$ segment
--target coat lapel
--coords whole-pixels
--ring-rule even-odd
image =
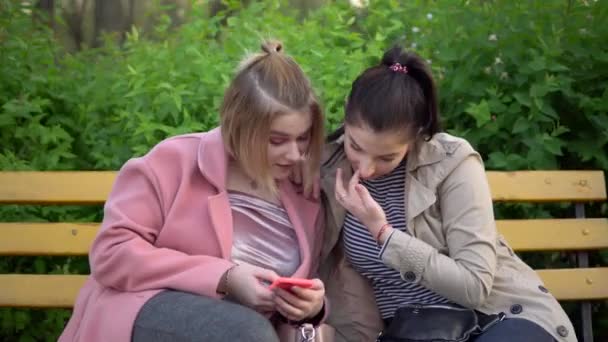
[[[323,204],[326,206],[325,213],[326,226],[325,228],[321,258],[324,260],[329,254],[338,241],[344,220],[346,215],[346,211],[344,207],[336,201],[334,195],[335,189],[336,171],[337,167],[333,167],[322,177],[321,184],[326,199]],[[352,170],[346,159],[338,166],[342,168],[344,179],[350,179],[352,176]]]
[[[298,194],[291,182],[285,181],[280,184],[279,189],[281,197],[281,201],[286,211],[295,231],[300,249],[301,257],[301,262],[299,267],[293,276],[302,277],[307,277],[310,275],[311,255],[311,243],[314,243],[316,231],[316,220],[318,216],[319,208],[319,204],[315,202],[305,199],[302,195]]]
[[[416,228],[414,222],[414,218],[415,218],[422,213],[436,202],[436,194],[417,180],[409,171],[406,175],[405,190],[406,216],[407,228],[411,235],[416,236]]]
[[[228,155],[223,143],[220,128],[215,128],[204,135],[199,146],[198,157],[198,162],[199,170],[208,181],[218,190],[217,194],[208,198],[208,210],[210,218],[216,238],[220,247],[221,256],[226,259],[230,259],[233,235],[232,214],[227,192],[226,186]]]
[[[446,153],[433,138],[431,141],[426,141],[416,144],[412,150],[407,154],[405,190],[406,223],[408,231],[414,236],[416,236],[415,218],[421,214],[435,203],[437,199],[435,193],[418,180],[416,176],[419,167],[433,164],[442,160],[446,157]]]

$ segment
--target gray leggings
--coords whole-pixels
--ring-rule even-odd
[[[168,290],[158,294],[146,302],[140,311],[135,321],[132,337],[132,342],[181,342],[208,341],[212,342],[231,341],[274,342],[279,341],[274,329],[269,320],[255,311],[244,306],[232,302],[205,297],[183,292]]]

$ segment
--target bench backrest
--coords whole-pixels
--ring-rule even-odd
[[[487,171],[494,202],[526,202],[530,203],[563,202],[575,203],[577,217],[560,219],[535,219],[497,220],[497,227],[516,251],[569,251],[576,252],[608,248],[608,218],[584,218],[584,203],[607,200],[603,171],[539,171],[499,172]],[[116,172],[99,172],[77,171],[73,172],[0,172],[0,204],[84,205],[103,204],[108,195],[115,177]],[[76,223],[64,222],[56,223],[0,222],[0,256],[86,256],[100,223]],[[46,275],[0,274],[0,306],[21,307],[71,307],[78,290],[86,279],[84,275]],[[583,263],[574,268],[537,270],[552,293],[560,300],[581,300],[608,299],[608,267],[589,268]]]

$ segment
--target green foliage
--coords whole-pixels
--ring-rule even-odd
[[[245,51],[258,51],[261,38],[276,37],[283,41],[287,52],[294,56],[311,78],[324,105],[330,130],[341,122],[344,99],[354,78],[366,67],[378,62],[384,49],[395,43],[404,44],[429,60],[438,82],[445,129],[454,134],[466,137],[479,149],[489,169],[608,169],[608,25],[608,1],[532,1],[374,0],[368,8],[359,9],[349,6],[346,1],[330,2],[304,17],[279,0],[253,1],[245,8],[237,0],[225,1],[228,9],[211,18],[201,6],[194,7],[184,25],[173,29],[169,16],[162,15],[151,33],[132,28],[123,47],[115,45],[110,38],[102,48],[70,53],[57,44],[51,31],[37,23],[19,1],[0,0],[0,170],[116,170],[133,155],[140,155],[166,136],[209,129],[217,125],[219,107],[224,89]],[[11,341],[55,340],[70,311],[0,309],[0,339]],[[51,221],[100,220],[100,208],[5,207],[0,207],[2,221]],[[0,258],[0,272],[53,273],[87,273],[85,258],[35,258]],[[498,217],[558,217],[572,214],[572,208],[564,205],[546,206],[507,206],[496,207]],[[597,338],[608,335],[608,309],[598,303],[595,324]],[[569,261],[558,253],[529,261],[541,265],[558,265]],[[608,265],[608,254],[606,250],[591,258],[597,264]],[[607,216],[607,206],[591,207],[590,216]]]

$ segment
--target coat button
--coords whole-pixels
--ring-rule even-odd
[[[510,307],[510,312],[513,314],[519,314],[523,311],[523,307],[519,304],[515,304]]]
[[[558,334],[563,337],[567,337],[569,333],[568,329],[565,326],[561,325],[556,328]]]
[[[538,287],[540,291],[544,293],[548,293],[550,291],[547,288],[542,285],[539,285]]]
[[[411,271],[407,271],[404,275],[405,280],[409,282],[414,282],[416,279],[416,275],[415,273]]]

